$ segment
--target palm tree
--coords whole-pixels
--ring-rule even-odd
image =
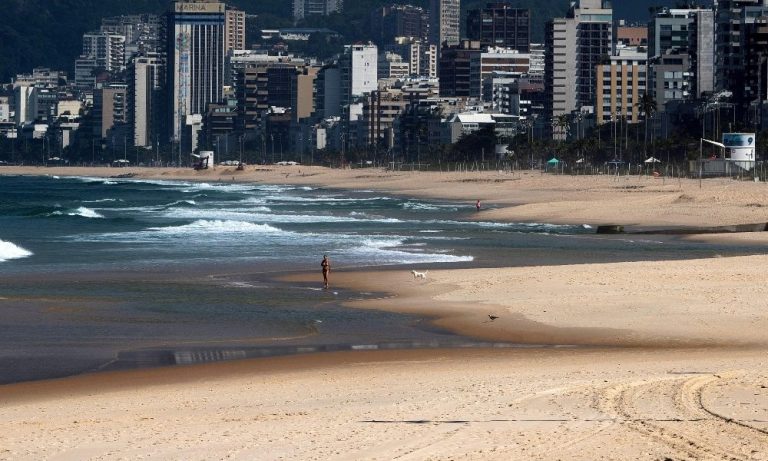
[[[640,99],[637,104],[637,106],[640,111],[644,116],[645,133],[644,138],[644,153],[647,158],[648,119],[654,115],[657,109],[657,103],[653,98],[651,94],[646,92]]]

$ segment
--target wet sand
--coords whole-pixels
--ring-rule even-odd
[[[367,351],[313,355],[95,375],[2,387],[0,394],[0,459],[112,459],[150,457],[172,459],[768,459],[768,285],[768,255],[699,260],[575,265],[542,267],[430,270],[426,281],[414,279],[407,271],[343,271],[331,273],[333,288],[388,293],[380,299],[351,303],[349,308],[389,310],[427,315],[443,328],[492,341],[509,341],[534,346],[540,344],[576,345],[580,347],[469,350]],[[688,181],[665,181],[649,178],[567,177],[522,173],[396,173],[367,170],[330,171],[318,168],[290,167],[255,170],[239,175],[226,169],[203,172],[156,170],[3,169],[3,173],[102,175],[136,172],[145,178],[223,180],[305,184],[353,190],[371,189],[417,197],[473,201],[479,197],[487,208],[477,219],[628,225],[705,226],[766,222],[767,184],[726,180]],[[766,242],[764,233],[706,237]],[[288,277],[295,281],[318,276],[301,274]]]

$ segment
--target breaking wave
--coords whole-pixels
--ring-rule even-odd
[[[0,262],[8,261],[8,260],[25,258],[33,255],[33,253],[13,243],[1,240],[0,241]]]

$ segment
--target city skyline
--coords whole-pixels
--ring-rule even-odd
[[[511,144],[520,137],[571,142],[579,137],[599,137],[604,124],[651,124],[651,135],[684,128],[675,115],[698,109],[715,91],[728,95],[733,124],[760,129],[763,121],[751,100],[768,95],[762,73],[747,66],[747,74],[738,75],[715,63],[715,48],[735,45],[716,43],[718,18],[742,5],[723,1],[718,8],[666,9],[651,10],[644,25],[617,16],[608,0],[581,0],[561,17],[547,21],[543,44],[532,41],[530,9],[512,7],[513,3],[485,2],[465,14],[465,28],[459,27],[459,1],[433,0],[431,9],[405,5],[383,7],[369,13],[376,42],[344,43],[342,35],[325,28],[262,29],[259,41],[246,42],[247,13],[215,0],[176,0],[163,16],[139,15],[103,18],[101,28],[84,34],[73,80],[62,72],[40,69],[27,76],[21,74],[7,87],[13,90],[0,100],[0,122],[7,139],[55,137],[58,151],[84,151],[83,145],[114,149],[120,143],[147,150],[172,151],[165,158],[184,163],[198,150],[230,150],[229,146],[240,145],[258,161],[267,160],[266,140],[279,142],[280,151],[297,158],[310,151],[366,156],[382,150],[407,158],[423,146],[434,152],[461,149],[460,139],[476,137],[489,127],[497,145]],[[768,7],[750,1],[740,44],[752,57],[762,45],[762,18]],[[319,40],[342,45],[338,53],[321,56],[311,50]],[[729,87],[741,79],[753,83],[737,88]]]

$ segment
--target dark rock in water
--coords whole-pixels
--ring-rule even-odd
[[[110,179],[117,179],[132,178],[137,176],[137,174],[135,173],[124,173],[126,174],[121,174],[117,175],[109,176]]]
[[[617,234],[624,233],[624,226],[618,225],[602,225],[597,227],[596,234]]]

